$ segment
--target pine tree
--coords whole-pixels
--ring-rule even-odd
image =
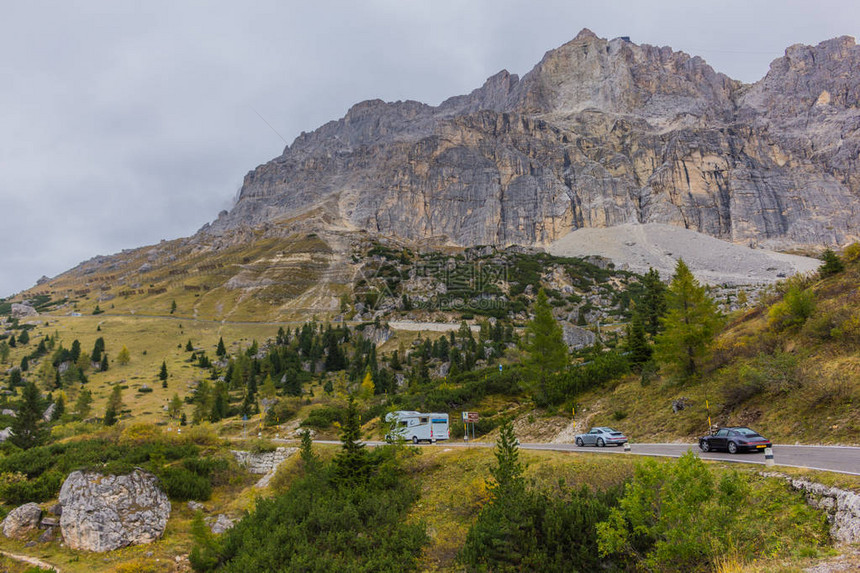
[[[667,313],[661,321],[664,330],[657,337],[657,356],[661,361],[674,366],[683,376],[690,377],[698,373],[701,363],[709,346],[722,324],[722,318],[716,304],[708,295],[705,288],[699,284],[683,260],[679,260],[672,280],[667,292]]]
[[[27,372],[29,369],[29,360],[27,356],[24,356],[21,361],[20,368],[21,372]]]
[[[222,337],[219,337],[219,340],[216,351],[216,356],[220,357],[218,358],[222,358],[227,354],[223,339]]]
[[[13,333],[8,340],[8,346],[11,348],[17,348],[17,343],[16,338]]]
[[[27,382],[22,391],[22,398],[15,417],[12,423],[12,434],[9,439],[11,443],[23,449],[28,449],[40,445],[45,439],[44,422],[42,417],[44,408],[44,404],[40,392],[32,382]]]
[[[127,347],[124,345],[117,355],[116,361],[121,365],[127,365],[130,361],[130,353]]]
[[[51,421],[60,421],[65,413],[65,394],[62,392],[60,392],[57,398],[54,402],[54,410],[51,417]]]
[[[194,409],[192,413],[192,423],[197,424],[207,419],[211,411],[213,398],[211,386],[207,380],[203,380],[198,385],[194,392],[193,401],[194,405]]]
[[[666,294],[667,288],[661,279],[659,274],[654,268],[649,268],[649,271],[643,276],[642,283],[644,291],[638,305],[639,310],[642,314],[644,329],[652,338],[656,336],[661,328],[660,318],[666,313]]]
[[[175,300],[173,300],[171,304],[170,314],[174,314],[177,309],[177,305]]]
[[[82,421],[89,417],[93,400],[91,390],[84,388],[79,393],[75,405],[75,416],[77,420]]]
[[[18,338],[18,343],[22,345],[24,345],[28,344],[30,339],[28,331],[26,329],[21,332],[21,333]]]
[[[0,363],[6,364],[9,359],[10,351],[10,347],[8,343],[4,340],[0,342]]]
[[[833,250],[828,248],[822,253],[821,258],[823,264],[819,267],[818,271],[820,278],[825,278],[841,272],[844,270],[844,265],[842,261],[839,257]]]
[[[80,357],[81,353],[81,345],[79,341],[75,339],[72,344],[69,353],[69,358],[73,363],[77,363]]]
[[[100,371],[103,372],[107,371],[109,368],[108,356],[105,352],[102,356],[102,357],[99,368]]]
[[[122,389],[120,385],[115,385],[108,400],[104,417],[103,422],[105,426],[111,426],[117,423],[123,409],[122,394]]]
[[[642,316],[637,307],[634,311],[632,319],[628,328],[626,345],[626,349],[629,354],[629,361],[634,368],[637,369],[650,360],[652,355],[653,351],[647,339]]]
[[[164,387],[166,387],[168,377],[168,373],[166,365],[166,361],[163,361],[159,372],[158,377],[162,382]]]
[[[185,347],[185,351],[189,352],[193,352],[194,351],[194,347],[191,340],[189,339]]]
[[[359,417],[356,403],[352,395],[349,395],[346,419],[343,424],[340,438],[342,447],[333,460],[334,477],[336,481],[346,484],[366,483],[371,471],[371,463],[365,445],[361,441]]]
[[[513,491],[525,489],[525,482],[523,475],[523,467],[519,460],[518,441],[515,435],[512,421],[508,420],[502,424],[496,444],[495,456],[498,464],[490,470],[495,482],[489,485],[492,498],[497,501],[502,497],[509,494]]]
[[[561,370],[567,366],[569,361],[569,353],[568,348],[563,338],[563,332],[561,327],[552,315],[552,308],[543,289],[540,289],[533,308],[534,318],[526,325],[526,349],[529,353],[528,363],[543,370],[554,372]]]
[[[300,457],[303,463],[304,467],[306,473],[313,473],[318,468],[319,460],[312,450],[312,440],[310,431],[306,429],[301,432],[300,453]]]

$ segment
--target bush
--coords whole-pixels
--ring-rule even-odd
[[[187,501],[191,500],[206,501],[211,497],[212,488],[208,478],[188,470],[184,467],[171,466],[163,469],[158,473],[163,487],[169,498],[176,501]]]
[[[323,406],[310,411],[306,419],[301,422],[301,427],[308,427],[320,430],[329,428],[335,422],[341,423],[345,420],[346,408],[335,406]]]
[[[208,571],[220,563],[225,572],[270,571],[366,571],[395,572],[413,570],[427,540],[423,525],[405,519],[419,492],[404,477],[391,447],[384,447],[368,453],[379,461],[379,472],[364,483],[336,485],[329,477],[329,468],[325,467],[312,472],[297,480],[286,493],[270,499],[259,499],[254,510],[219,540],[214,539],[198,524],[195,535],[196,544],[191,554],[192,565],[199,571]]]
[[[805,322],[815,311],[815,295],[810,289],[802,290],[793,284],[785,294],[782,301],[772,306],[768,313],[768,326],[774,330],[779,331],[794,327],[802,326]]]

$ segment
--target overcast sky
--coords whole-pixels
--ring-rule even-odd
[[[297,135],[343,115],[352,104],[365,99],[413,99],[432,104],[479,87],[487,77],[504,68],[523,76],[544,54],[574,37],[585,26],[603,38],[630,36],[633,42],[668,46],[704,57],[716,70],[750,83],[766,74],[769,63],[793,43],[814,44],[837,35],[859,35],[860,12],[858,1],[733,0],[718,2],[681,1],[475,0],[333,0],[250,2],[111,2],[4,2],[0,27],[0,158],[0,297],[31,287],[41,275],[55,276],[89,257],[190,235],[231,205],[246,172],[280,154]]]

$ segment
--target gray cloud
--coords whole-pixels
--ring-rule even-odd
[[[732,1],[717,3],[681,1],[619,1],[604,3],[540,0],[364,0],[307,2],[260,1],[247,6],[219,2],[150,2],[142,4],[107,2],[31,2],[6,5],[0,28],[0,69],[4,73],[0,100],[0,213],[4,230],[0,260],[0,296],[31,286],[39,276],[56,274],[87,258],[190,234],[229,205],[247,170],[281,153],[285,143],[256,115],[258,111],[287,141],[345,113],[352,104],[367,98],[414,99],[436,104],[449,96],[469,92],[502,67],[523,75],[549,50],[571,39],[583,26],[606,38],[629,34],[635,42],[665,45],[704,57],[719,71],[751,83],[765,74],[769,63],[792,43],[815,43],[837,35],[857,33],[860,11],[854,1]]]

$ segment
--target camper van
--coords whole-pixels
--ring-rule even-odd
[[[420,441],[427,441],[434,443],[438,440],[449,440],[449,416],[445,413],[422,413],[414,411],[395,411],[387,415],[385,419],[391,426],[385,438],[390,442],[402,438],[416,444]]]

